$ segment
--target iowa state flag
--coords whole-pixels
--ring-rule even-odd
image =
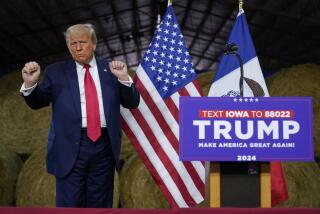
[[[233,43],[237,45],[239,49],[238,52],[243,60],[244,78],[243,94],[245,97],[260,96],[269,96],[269,95],[261,69],[256,53],[248,27],[244,11],[240,9],[229,38],[228,43]],[[222,58],[215,76],[214,82],[211,86],[208,96],[221,97],[231,97],[240,96],[239,82],[240,76],[240,65],[235,55],[224,55]],[[272,205],[273,206],[284,201],[288,198],[286,183],[281,163],[277,162],[271,162],[270,166],[271,170],[271,183]]]

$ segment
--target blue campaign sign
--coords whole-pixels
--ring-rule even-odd
[[[186,161],[194,160],[215,161],[314,161],[313,144],[313,128],[312,97],[238,97],[234,98],[226,97],[180,97],[180,113],[179,117],[180,133],[180,145],[179,147],[180,159]]]

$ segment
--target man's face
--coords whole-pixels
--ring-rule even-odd
[[[96,44],[93,44],[90,34],[85,32],[86,33],[73,33],[69,35],[69,43],[68,47],[73,59],[78,62],[84,64],[88,64],[91,60],[93,56],[93,54],[96,48]]]

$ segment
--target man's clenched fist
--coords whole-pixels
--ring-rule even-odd
[[[38,63],[33,61],[31,62],[26,63],[22,70],[22,77],[24,81],[26,89],[27,88],[31,87],[34,85],[39,81],[40,75],[40,67]]]

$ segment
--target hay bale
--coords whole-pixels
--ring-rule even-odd
[[[313,96],[314,134],[315,156],[317,160],[319,160],[320,154],[320,128],[319,124],[320,114],[320,66],[312,64],[302,64],[281,70],[272,76],[266,79],[266,82],[271,96]],[[320,207],[320,169],[318,163],[297,163],[292,162],[288,163],[283,163],[285,171],[289,194],[289,200],[280,206],[289,207],[295,207],[299,206],[308,207]]]
[[[26,162],[23,167],[19,176],[17,186],[17,193],[16,191],[17,199],[16,206],[28,206],[51,207],[55,207],[55,178],[51,175],[46,172],[45,165],[45,155],[46,153],[45,148],[42,147],[34,152]],[[119,201],[119,177],[117,173],[115,173],[114,190],[114,199],[113,206],[114,208],[118,207]]]
[[[19,172],[23,164],[23,163],[19,156],[15,153],[9,150],[4,146],[0,144],[0,205],[2,206],[9,205],[13,205],[15,201],[15,197],[16,181],[18,177]]]
[[[117,208],[119,207],[120,195],[120,183],[119,174],[116,170],[114,180],[114,186],[113,201],[113,208]]]
[[[197,74],[197,79],[202,89],[204,97],[205,96],[207,96],[213,81],[215,74],[214,72],[210,71],[209,72],[205,72],[198,75]]]
[[[320,170],[319,166],[315,163],[291,162],[286,162],[288,163],[283,163],[285,171],[286,179],[288,187],[289,199],[285,203],[280,206],[283,207],[320,207]]]
[[[44,147],[40,147],[42,148],[36,150],[28,159],[25,163],[21,171],[18,179],[17,188],[17,199],[16,206],[47,206],[51,207],[55,206],[55,181],[54,177],[46,173],[45,164],[45,156],[46,152]]]
[[[135,154],[136,154],[136,152],[133,145],[126,135],[124,134],[126,133],[122,132],[122,141],[121,146],[120,159],[124,161],[125,163],[128,159],[128,158]]]
[[[19,92],[22,83],[21,74],[20,72],[15,72],[6,75],[0,79],[0,106],[1,110],[0,115],[0,129],[2,130],[0,133],[0,143],[18,154],[31,154],[34,150],[40,146],[46,141],[50,118],[50,107],[35,111],[29,108],[25,103]]]
[[[22,76],[20,71],[15,71],[5,75],[0,78],[1,83],[0,85],[1,97],[4,98],[8,96],[11,96],[11,92],[15,91],[19,91],[20,88],[23,81],[22,80]]]
[[[125,164],[121,171],[120,178],[120,201],[123,208],[169,208],[169,205],[167,201],[149,173],[142,162],[137,155],[133,155]]]
[[[312,96],[313,98],[314,127],[314,135],[315,155],[319,160],[320,154],[320,92],[320,66],[313,64],[303,64],[281,70],[272,76],[268,78],[266,82],[271,96]]]

